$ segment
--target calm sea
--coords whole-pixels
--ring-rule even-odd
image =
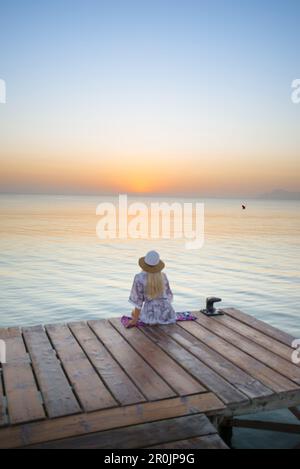
[[[104,201],[118,202],[117,198],[109,198],[90,196],[40,196],[0,195],[0,269],[1,279],[0,302],[0,326],[26,325],[117,316],[130,313],[131,309],[127,299],[134,274],[138,272],[137,259],[150,249],[158,250],[166,264],[166,269],[175,297],[175,310],[180,311],[203,308],[207,296],[215,295],[222,298],[222,306],[235,306],[300,338],[299,242],[300,236],[299,201],[282,201],[248,200],[246,211],[241,209],[241,201],[220,199],[196,200],[205,204],[205,241],[202,249],[186,250],[183,239],[159,240],[99,240],[96,234],[96,225],[99,219],[96,213],[97,204]],[[155,198],[145,201],[196,202],[195,199]],[[263,432],[251,432],[251,445],[255,445],[254,433]],[[282,446],[286,437],[276,438]],[[130,200],[145,202],[141,197]],[[245,430],[237,434],[244,435],[250,433]],[[262,440],[258,438],[257,445],[263,445]],[[288,437],[287,442],[292,442],[293,437]]]

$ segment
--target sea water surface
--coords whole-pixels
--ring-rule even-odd
[[[134,274],[140,270],[136,261],[150,249],[157,249],[166,264],[166,269],[175,297],[174,305],[177,311],[203,308],[207,296],[215,295],[221,297],[223,306],[235,306],[294,335],[300,335],[299,287],[300,203],[296,201],[276,201],[252,200],[248,202],[246,210],[242,210],[240,200],[161,198],[130,198],[128,204],[136,200],[144,202],[204,202],[205,212],[205,240],[202,249],[186,250],[184,239],[146,240],[141,239],[113,240],[100,240],[96,233],[96,225],[100,218],[96,213],[96,206],[103,201],[111,201],[118,207],[118,197],[42,196],[0,195],[0,271],[1,277],[0,326],[26,325],[117,316],[128,313],[131,309],[128,298]]]
[[[124,239],[100,240],[96,234],[96,226],[100,216],[95,215],[98,203],[109,201],[118,205],[118,197],[22,195],[0,195],[0,272],[1,278],[0,301],[0,327],[94,319],[130,314],[131,308],[128,299],[133,277],[139,270],[137,259],[151,249],[158,250],[166,264],[166,269],[175,298],[174,303],[176,311],[197,310],[204,306],[206,297],[214,295],[222,298],[222,306],[234,306],[300,338],[299,242],[300,236],[299,201],[248,200],[246,210],[242,210],[240,199],[206,199],[160,198],[146,199],[133,197],[128,201],[152,202],[205,202],[205,240],[202,249],[186,250],[184,239]],[[277,441],[282,445],[286,438],[277,433]],[[251,445],[255,444],[254,433],[263,433],[251,431]],[[238,434],[247,434],[248,430],[240,430]],[[257,444],[261,444],[265,440],[258,439]],[[288,437],[288,445],[294,437]]]

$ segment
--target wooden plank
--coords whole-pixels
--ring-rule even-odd
[[[246,419],[242,419],[232,419],[231,424],[234,427],[244,428],[248,428],[260,430],[265,430],[279,432],[296,434],[300,434],[300,425],[298,424],[284,423],[280,422],[268,421],[254,420]]]
[[[175,396],[176,394],[167,384],[127,342],[113,327],[108,320],[97,320],[95,321],[90,321],[89,324],[98,337],[104,344],[110,352],[127,373],[138,388],[141,390],[148,400],[157,400]]]
[[[272,395],[250,401],[244,405],[239,405],[239,404],[227,406],[226,409],[223,413],[226,417],[239,416],[244,415],[248,415],[259,412],[263,412],[276,410],[281,409],[286,409],[292,406],[299,405],[300,403],[300,392],[299,388],[296,390],[283,392],[281,393],[275,393]]]
[[[259,381],[255,379],[249,374],[245,372],[219,353],[214,350],[218,350],[209,347],[182,328],[177,324],[164,326],[159,329],[174,339],[178,343],[194,355],[228,381],[238,389],[252,399],[268,396],[274,393],[268,388]]]
[[[152,340],[173,358],[194,377],[210,390],[216,394],[226,404],[247,402],[248,398],[201,361],[186,350],[177,343],[170,337],[165,334],[157,327],[146,326],[140,329]]]
[[[0,334],[6,343],[6,364],[2,364],[3,379],[6,393],[9,421],[10,423],[14,424],[42,419],[46,417],[29,359],[21,333],[20,328],[8,328]]]
[[[292,363],[276,355],[252,341],[223,325],[218,319],[219,317],[210,318],[201,313],[197,313],[197,322],[226,340],[237,347],[271,368],[277,372],[293,381],[299,385],[300,383],[300,368]]]
[[[210,434],[212,435],[207,435],[199,437],[196,437],[184,440],[181,440],[173,442],[156,445],[148,447],[144,449],[229,449],[228,447],[220,437],[218,434]]]
[[[6,344],[6,362],[10,364],[15,364],[30,363],[30,357],[28,356],[22,336],[20,328],[14,327],[15,328],[0,329],[0,339],[5,340]]]
[[[119,428],[153,421],[194,414],[203,413],[209,414],[224,411],[226,406],[212,393],[202,393],[202,394],[166,399],[161,401],[149,402],[123,407],[107,409],[90,413],[69,416],[52,420],[47,420],[35,423],[26,424],[0,429],[0,448],[14,448],[32,444],[81,435],[115,428]]]
[[[246,324],[235,319],[228,315],[225,315],[218,318],[218,322],[226,326],[230,329],[235,331],[267,349],[276,354],[289,361],[291,361],[291,356],[294,350],[291,346],[287,346],[252,327],[247,325]]]
[[[30,354],[34,370],[42,394],[49,418],[72,414],[80,411],[79,405],[64,373],[46,334],[42,326],[35,326],[23,329],[23,335]]]
[[[260,381],[275,392],[278,393],[284,393],[293,390],[299,390],[299,386],[273,370],[264,364],[249,355],[227,341],[223,338],[222,333],[219,335],[213,332],[214,326],[209,329],[210,322],[206,321],[207,328],[202,327],[199,322],[191,322],[188,321],[180,323],[180,326],[210,347],[239,367],[254,378]]]
[[[128,405],[140,402],[144,402],[146,399],[130,379],[117,362],[106,349],[86,323],[82,322],[75,322],[67,324],[76,338],[105,383],[114,397],[123,405]]]
[[[295,338],[295,337],[269,324],[239,310],[235,308],[226,308],[222,310],[228,315],[260,331],[269,336],[286,345],[290,347],[292,342]]]
[[[126,329],[121,323],[119,318],[109,320],[118,331],[130,344],[152,367],[158,374],[163,377],[172,388],[180,395],[185,395],[203,392],[206,392],[206,389],[188,373],[175,361],[171,358],[137,328],[132,328]]]
[[[127,449],[142,448],[146,445],[153,445],[163,443],[180,439],[191,438],[202,435],[215,434],[216,430],[204,414],[186,416],[137,425],[133,426],[85,435],[84,436],[31,446],[29,448],[56,449]]]
[[[35,381],[32,370],[31,365],[27,364],[5,364],[3,367],[4,380],[6,392],[8,410],[9,420],[11,424],[14,424],[42,419],[46,417],[42,402]]]
[[[78,397],[82,407],[87,412],[115,406],[117,403],[104,384],[86,356],[84,352],[72,334],[67,325],[54,324],[46,326],[46,330],[56,351],[64,369],[75,392]]]

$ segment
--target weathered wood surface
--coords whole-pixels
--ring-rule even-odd
[[[2,429],[0,435],[0,448],[13,448],[80,435],[133,425],[187,415],[203,413],[210,415],[225,410],[224,404],[212,393],[203,393],[184,397],[180,397],[145,403],[117,408],[107,409],[95,412],[75,415],[57,419],[48,419],[39,423],[34,422],[22,425],[14,426],[10,426]]]
[[[7,363],[2,365],[3,381],[7,399],[8,412],[10,417],[10,423],[16,424],[17,423],[42,419],[46,417],[35,380],[33,372],[21,333],[18,328],[11,328],[0,334],[0,338],[5,340],[7,353]],[[0,398],[1,396],[2,384],[0,387]],[[2,407],[3,414],[3,399],[1,399]]]
[[[198,415],[186,416],[128,427],[116,429],[109,431],[100,432],[78,437],[32,446],[30,448],[43,449],[78,449],[82,448],[87,449],[121,449],[142,448],[146,445],[154,445],[160,443],[172,442],[176,440],[195,437],[203,435],[217,434],[216,430],[205,415],[200,414]]]
[[[87,324],[83,322],[75,322],[69,324],[70,329],[91,362],[117,401],[122,405],[127,405],[147,401],[143,394],[130,379],[118,363],[106,349],[104,345],[101,343]]]
[[[59,358],[71,384],[78,398],[84,411],[92,411],[117,405],[117,403],[102,381],[68,327],[69,326],[57,324],[46,326],[46,330],[57,352]]]
[[[178,325],[169,325],[167,326],[159,326],[160,331],[168,335],[190,352],[215,371],[221,376],[251,399],[267,396],[273,392],[259,381],[255,379],[249,374],[245,372],[218,352],[217,343],[215,343],[216,347],[215,349],[208,347],[204,342],[200,342],[197,338]]]
[[[197,437],[161,444],[145,448],[146,449],[229,449],[228,447],[220,437],[218,434],[213,434]]]
[[[6,393],[8,397],[7,402],[10,419],[10,423],[14,424],[29,421],[42,419],[46,417],[36,384],[33,376],[30,364],[14,365],[7,364],[3,366],[4,381]]]
[[[97,321],[91,321],[88,323],[98,337],[104,344],[111,354],[125,370],[137,387],[141,390],[148,400],[154,400],[168,398],[176,395],[176,393],[164,380],[128,343],[114,328],[109,322],[108,320],[101,320]]]
[[[214,323],[211,318],[204,318],[204,320],[199,316],[197,323],[193,323],[185,322],[180,324],[180,326],[210,347],[215,350],[230,361],[272,390],[277,393],[287,392],[293,390],[298,390],[299,386],[275,371],[265,364],[251,356],[242,349],[242,339],[234,340],[234,344],[229,342],[230,332],[226,335],[221,326],[221,331],[218,323]],[[203,323],[206,327],[202,327]]]
[[[42,392],[46,409],[49,417],[56,417],[75,413],[81,411],[79,404],[64,372],[60,364],[55,351],[52,347],[50,342],[42,326],[23,328],[23,335],[30,354],[37,381]]]
[[[110,447],[108,434],[114,438],[115,444],[133,447],[134,435],[139,435],[139,447],[164,447],[185,448],[223,447],[223,442],[214,434],[178,434],[173,422],[194,422],[203,414],[208,414],[214,418],[232,417],[265,409],[294,408],[300,404],[300,367],[292,362],[292,336],[233,308],[227,308],[224,316],[209,318],[196,311],[197,321],[180,322],[173,325],[124,329],[119,318],[33,327],[0,329],[0,337],[7,342],[7,363],[1,366],[0,395],[0,448],[44,445],[64,447],[65,446]],[[146,428],[157,429],[154,441],[146,440]],[[171,429],[172,438],[165,441],[160,429]],[[120,437],[129,431],[128,438]],[[196,428],[196,422],[190,428]]]
[[[219,322],[227,327],[233,331],[235,331],[240,334],[247,338],[252,340],[259,345],[289,361],[290,361],[292,351],[291,344],[288,346],[281,343],[259,331],[227,315],[219,317]]]
[[[18,363],[19,364],[26,363],[30,363],[30,358],[27,353],[24,342],[22,336],[20,328],[16,327],[12,327],[14,328],[0,329],[0,339],[4,340],[6,344],[6,362],[10,364]]]
[[[152,341],[143,334],[142,331],[131,328],[132,329],[125,329],[118,319],[114,319],[110,321],[118,331],[129,343],[149,364],[155,370],[165,379],[171,388],[180,395],[185,395],[203,392],[207,389],[203,386],[188,373],[183,369],[181,365],[171,358]]]
[[[266,335],[290,347],[295,337],[285,332],[280,330],[269,324],[262,321],[235,308],[227,308],[223,311],[225,311],[226,315],[230,316],[250,326],[254,329],[256,329],[262,332]]]
[[[277,355],[266,348],[259,345],[255,342],[239,334],[226,326],[222,322],[223,319],[221,315],[217,318],[222,318],[214,321],[210,318],[198,312],[198,317],[197,322],[226,340],[251,356],[256,359],[256,360],[265,364],[277,372],[293,381],[299,385],[300,383],[300,366],[293,364],[290,356],[290,360],[286,360]],[[291,347],[291,354],[293,350]]]
[[[179,361],[182,367],[189,371],[193,376],[201,381],[207,388],[211,390],[213,389],[215,394],[222,399],[225,404],[243,402],[247,401],[247,397],[201,361],[190,353],[161,331],[158,327],[154,328],[149,326],[143,328],[143,332],[175,359]]]

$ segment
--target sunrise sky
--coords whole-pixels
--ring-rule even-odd
[[[125,192],[142,193],[229,195],[240,194],[254,194],[277,188],[299,191],[300,163],[300,106],[291,102],[291,82],[300,76],[299,48],[300,40],[300,2],[296,0],[278,1],[202,0],[106,0],[53,0],[49,2],[13,0],[0,3],[0,78],[5,80],[7,89],[7,104],[0,104],[0,191],[34,192],[107,193]]]

